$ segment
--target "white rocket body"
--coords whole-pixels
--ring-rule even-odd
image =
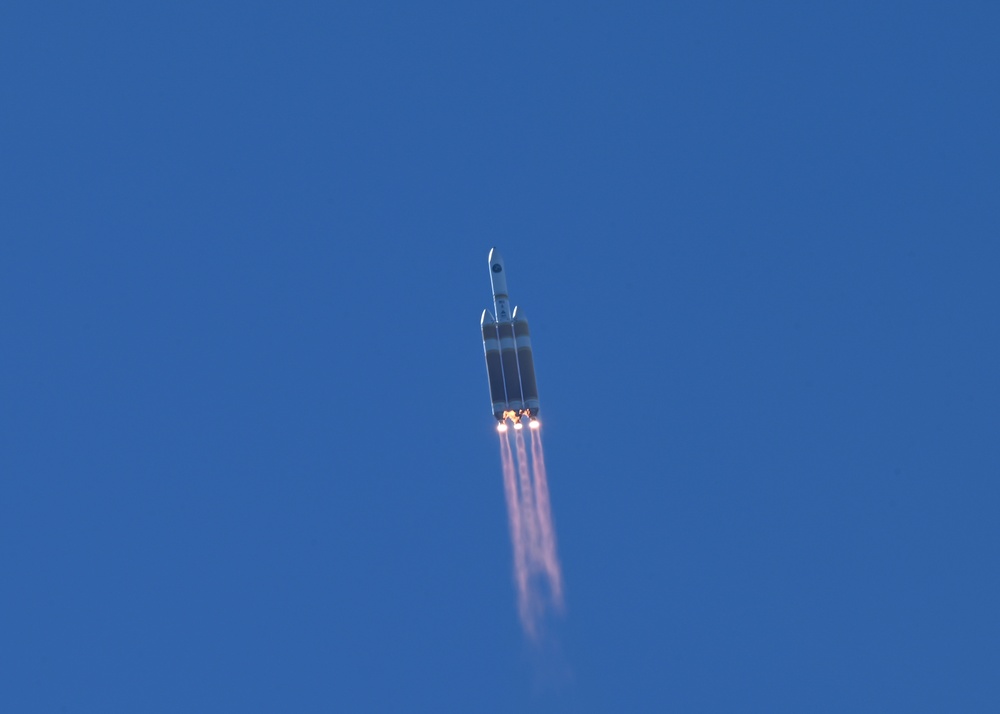
[[[539,413],[539,404],[528,324],[523,312],[511,308],[507,288],[505,264],[497,248],[493,248],[489,255],[490,274],[496,320],[495,325],[488,311],[484,311],[482,322],[484,347],[494,415],[501,424],[509,418],[517,424],[524,415],[533,420]],[[499,360],[497,354],[494,339],[499,343]],[[502,383],[502,394],[499,387]]]

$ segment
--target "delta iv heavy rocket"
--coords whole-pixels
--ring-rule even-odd
[[[494,247],[489,253],[489,262],[495,312],[496,318],[487,310],[483,311],[481,322],[483,341],[493,413],[498,422],[498,430],[505,431],[507,418],[513,422],[516,430],[522,427],[522,418],[527,417],[530,427],[535,428],[538,424],[539,404],[528,323],[523,311],[516,307],[511,312],[506,283],[504,262],[498,250]]]

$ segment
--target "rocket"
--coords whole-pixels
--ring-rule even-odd
[[[521,428],[522,419],[526,416],[532,429],[538,425],[539,401],[535,377],[529,327],[523,310],[516,307],[511,311],[507,289],[504,261],[498,250],[494,247],[489,253],[489,261],[495,316],[488,310],[483,310],[481,322],[483,342],[493,414],[498,423],[498,429],[505,430],[507,418],[512,421],[516,428]]]

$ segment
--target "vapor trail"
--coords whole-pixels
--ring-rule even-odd
[[[544,567],[539,536],[538,518],[535,507],[527,453],[524,439],[521,430],[514,430],[515,438],[521,509],[521,521],[523,525],[527,548],[529,573],[535,572]]]
[[[516,483],[514,459],[507,433],[501,432],[499,436],[505,495],[508,513],[514,564],[514,574],[518,591],[518,608],[523,627],[529,635],[534,635],[534,619],[531,604],[531,594],[529,590],[526,547]]]
[[[563,603],[561,567],[558,560],[554,528],[552,519],[548,486],[540,429],[532,429],[530,434],[535,493],[535,500],[541,540],[541,550],[542,562],[549,580],[553,602],[557,608],[561,608]]]
[[[502,471],[512,547],[519,616],[525,633],[534,641],[539,637],[539,625],[548,600],[557,612],[563,608],[563,589],[561,567],[558,560],[541,436],[537,429],[531,429],[531,443],[530,456],[522,430],[514,429],[512,445],[510,431],[499,432]]]

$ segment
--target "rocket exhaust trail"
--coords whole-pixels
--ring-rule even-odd
[[[530,433],[532,460],[534,474],[535,500],[540,533],[542,562],[549,580],[553,602],[557,609],[561,609],[563,601],[561,567],[558,561],[554,528],[551,513],[546,471],[540,429],[532,429]]]
[[[518,593],[518,610],[522,625],[529,635],[534,635],[534,621],[530,606],[530,595],[528,579],[527,557],[516,481],[514,459],[507,433],[501,432],[499,436],[505,495],[508,513],[514,564],[514,572]]]
[[[521,520],[524,530],[528,560],[529,574],[536,572],[544,566],[542,557],[537,515],[535,508],[533,491],[525,442],[521,430],[514,430],[515,438],[521,511]]]

